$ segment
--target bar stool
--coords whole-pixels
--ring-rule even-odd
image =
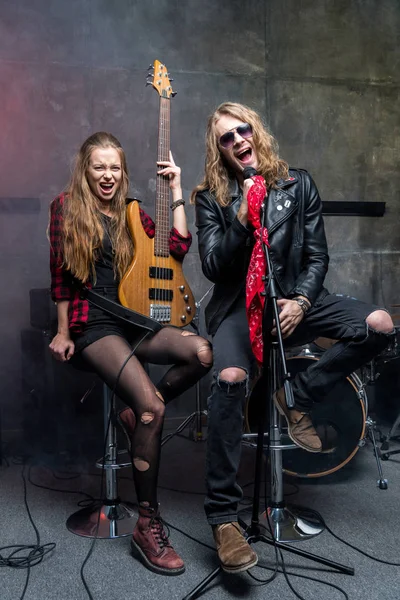
[[[270,498],[265,512],[260,515],[260,526],[268,532],[270,524],[275,540],[284,542],[306,540],[319,534],[324,530],[324,526],[309,519],[299,509],[285,505],[283,489],[283,474],[282,451],[299,449],[291,440],[287,434],[283,434],[281,427],[281,417],[271,397],[269,409],[269,431],[263,435],[269,441],[264,447],[269,459],[271,490]],[[281,378],[280,374],[279,347],[277,342],[273,342],[270,357],[271,379],[271,389],[273,393],[279,389]],[[244,445],[255,447],[253,440],[259,435],[255,433],[244,433],[242,437]],[[245,525],[245,520],[240,518],[243,522]]]
[[[137,518],[134,511],[134,505],[128,502],[122,502],[118,495],[117,478],[117,470],[131,466],[131,461],[127,451],[117,451],[117,435],[115,421],[115,396],[107,385],[103,383],[104,438],[107,435],[105,456],[96,462],[96,467],[104,470],[105,495],[99,503],[82,509],[71,515],[66,522],[67,527],[72,533],[85,537],[105,539],[112,539],[127,536],[132,534]]]

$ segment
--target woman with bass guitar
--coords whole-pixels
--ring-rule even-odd
[[[195,334],[175,327],[163,326],[155,334],[137,325],[130,325],[89,303],[82,294],[82,287],[88,288],[118,303],[118,286],[135,255],[141,251],[141,247],[135,247],[127,225],[128,174],[125,154],[118,140],[110,133],[98,132],[87,138],[79,151],[68,190],[52,201],[50,208],[49,235],[51,247],[50,258],[52,299],[57,303],[58,330],[50,345],[51,354],[59,361],[81,361],[101,378],[127,406],[119,416],[130,438],[134,481],[139,507],[139,517],[132,536],[132,549],[149,569],[161,574],[178,575],[184,571],[184,563],[170,543],[162,523],[157,496],[157,487],[163,419],[166,404],[192,386],[211,369],[212,353],[209,342]],[[182,261],[191,244],[191,235],[188,231],[181,188],[181,172],[170,154],[170,160],[158,162],[158,176],[168,182],[172,195],[173,226],[169,233],[169,251],[175,260]],[[141,364],[145,362],[172,365],[155,387]],[[143,228],[149,239],[155,235],[154,223],[143,210],[139,209],[138,214]]]

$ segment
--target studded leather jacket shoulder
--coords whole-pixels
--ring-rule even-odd
[[[270,256],[281,296],[288,298],[300,295],[307,297],[312,304],[323,297],[328,293],[323,284],[327,271],[329,259],[322,215],[322,204],[316,187],[311,177],[306,171],[298,169],[290,169],[288,180],[279,180],[275,189],[270,189],[268,194],[266,220],[270,245]],[[231,307],[239,296],[245,294],[245,281],[253,244],[252,230],[242,225],[236,217],[242,198],[241,190],[235,179],[230,187],[231,201],[225,208],[219,205],[208,189],[196,194],[196,222],[200,257],[204,275],[215,284],[212,297],[205,311],[206,324],[209,335],[213,335]]]

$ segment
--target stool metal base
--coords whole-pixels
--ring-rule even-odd
[[[137,520],[137,516],[134,511],[134,505],[128,502],[120,502],[118,501],[114,504],[104,504],[87,507],[76,512],[69,517],[66,524],[69,531],[79,536],[102,539],[112,539],[131,535]]]
[[[292,507],[285,507],[281,508],[273,507],[268,507],[267,512],[262,513],[259,518],[259,524],[265,531],[265,535],[270,535],[270,524],[275,540],[285,542],[291,542],[306,540],[320,534],[325,529],[323,525],[311,521],[301,515],[301,511]]]
[[[301,509],[284,506],[280,507],[268,507],[266,512],[259,514],[258,523],[262,534],[271,538],[271,529],[275,540],[281,542],[296,542],[309,539],[323,532],[325,528],[323,524],[319,522],[312,521],[301,513]],[[239,524],[246,530],[251,523],[251,516],[247,508],[239,511]]]

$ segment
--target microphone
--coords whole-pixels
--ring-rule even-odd
[[[257,171],[252,167],[248,166],[243,169],[243,179],[245,180],[257,175]]]

